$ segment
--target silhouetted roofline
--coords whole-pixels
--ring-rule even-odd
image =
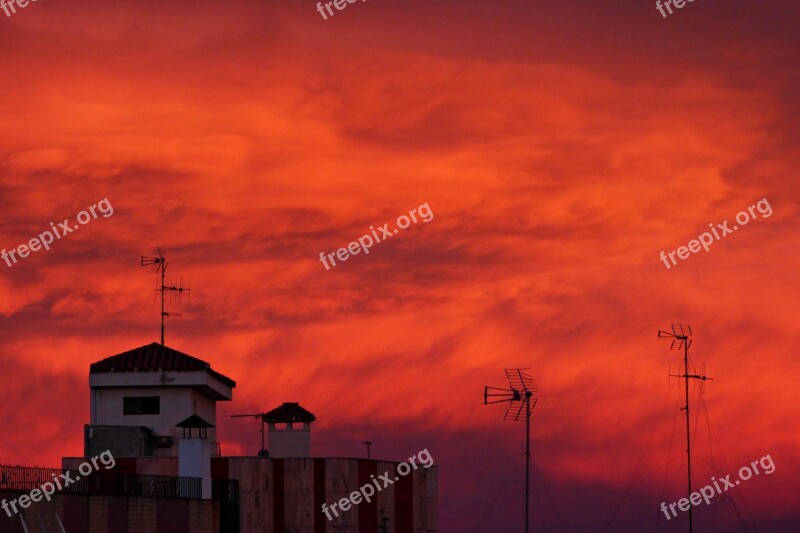
[[[189,417],[176,425],[175,427],[186,428],[214,428],[215,426],[201,417],[195,414]]]
[[[312,422],[316,420],[315,415],[303,408],[297,402],[285,402],[279,407],[274,409],[263,415],[264,422],[288,423],[291,422]]]
[[[176,372],[191,372],[204,371],[230,387],[236,387],[236,382],[230,378],[212,369],[209,363],[155,342],[104,359],[90,365],[90,374],[110,373],[171,371]]]

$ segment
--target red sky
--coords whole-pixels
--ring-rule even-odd
[[[519,531],[522,507],[524,425],[502,421],[503,407],[481,405],[483,385],[503,386],[505,367],[530,367],[541,391],[533,419],[534,525],[539,531],[683,531],[685,515],[667,522],[658,506],[685,496],[682,385],[667,377],[681,359],[655,332],[679,321],[693,326],[692,360],[715,380],[692,392],[695,479],[698,488],[770,453],[776,467],[694,511],[702,531],[741,531],[740,520],[763,531],[786,531],[800,527],[798,443],[798,203],[798,14],[797,2],[697,1],[663,19],[651,2],[506,2],[391,0],[359,1],[324,21],[312,2],[61,2],[41,0],[0,21],[0,247],[12,249],[106,197],[115,210],[9,267],[0,261],[0,463],[53,465],[82,451],[82,425],[88,422],[88,365],[101,358],[158,340],[155,276],[138,263],[156,245],[167,251],[171,273],[192,277],[192,299],[168,325],[166,344],[205,360],[238,382],[234,400],[218,410],[223,454],[253,454],[258,448],[258,425],[226,416],[297,401],[317,415],[312,447],[315,455],[361,456],[367,438],[375,455],[399,461],[426,447],[439,465],[441,531]],[[435,215],[327,271],[318,259],[426,202]],[[669,269],[659,259],[705,231],[766,198],[772,211]]]

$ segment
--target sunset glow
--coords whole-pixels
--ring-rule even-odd
[[[792,531],[800,527],[798,303],[798,62],[797,25],[800,9],[795,2],[694,1],[664,19],[652,3],[371,0],[355,3],[323,20],[314,2],[236,1],[111,2],[38,0],[8,17],[0,10],[0,248],[13,251],[66,220],[78,228],[16,262],[0,260],[0,377],[2,384],[0,463],[53,466],[83,452],[83,425],[89,421],[89,364],[160,339],[160,308],[154,293],[158,276],[139,262],[158,245],[170,262],[166,274],[191,283],[191,298],[169,304],[165,344],[205,361],[237,382],[232,401],[219,404],[217,436],[224,455],[253,455],[259,450],[259,424],[228,415],[267,410],[297,401],[317,416],[312,437],[313,456],[362,457],[367,439],[376,458],[400,460],[426,448],[439,466],[439,523],[442,532],[520,532],[524,481],[524,424],[503,421],[504,406],[482,406],[484,385],[504,386],[504,368],[527,367],[540,389],[532,421],[533,531],[686,531],[685,513],[668,521],[658,507],[686,496],[683,383],[674,377],[684,356],[655,334],[678,321],[692,325],[691,363],[714,380],[691,384],[693,483],[699,488],[769,454],[776,468],[695,509],[697,531]],[[319,255],[335,253],[425,204],[432,218],[414,222],[328,268]],[[659,256],[684,246],[753,205],[756,217],[667,268]],[[98,215],[79,224],[75,217],[92,205]]]

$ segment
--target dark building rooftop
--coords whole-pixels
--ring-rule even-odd
[[[185,428],[211,428],[215,427],[215,426],[201,417],[195,414],[189,417],[176,425],[176,427]]]
[[[289,423],[292,422],[312,422],[316,420],[315,415],[300,406],[299,403],[285,402],[281,406],[266,413],[262,416],[265,422]]]
[[[90,365],[90,374],[122,372],[146,372],[167,371],[180,372],[204,371],[231,387],[236,387],[235,381],[212,369],[209,363],[188,355],[156,342],[121,353],[104,359]]]

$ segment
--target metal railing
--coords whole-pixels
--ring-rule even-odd
[[[29,491],[41,487],[41,485],[47,482],[53,482],[55,477],[61,482],[60,474],[68,472],[65,470],[50,468],[42,468],[15,466],[0,465],[0,490],[25,491]]]
[[[21,491],[25,492],[41,488],[43,484],[50,482],[57,486],[56,479],[63,489],[56,491],[68,494],[95,494],[148,497],[197,499],[202,499],[202,480],[198,478],[171,476],[124,474],[118,472],[94,471],[87,476],[81,476],[77,470],[69,470],[0,465],[0,490]]]

